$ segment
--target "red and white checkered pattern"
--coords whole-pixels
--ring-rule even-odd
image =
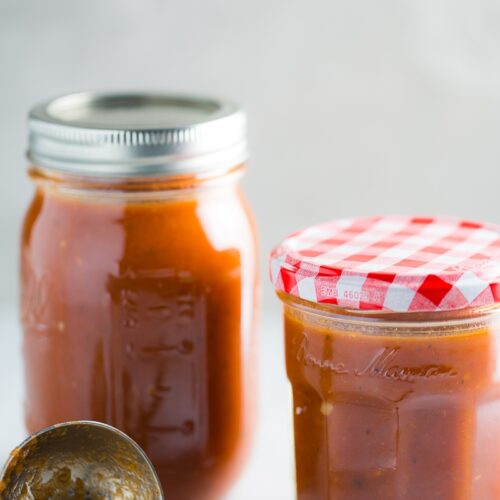
[[[291,235],[271,252],[270,270],[273,283],[278,290],[313,302],[339,305],[346,308],[369,310],[406,311],[428,311],[455,310],[475,306],[485,306],[500,302],[500,226],[449,218],[387,216],[339,220],[311,227]]]

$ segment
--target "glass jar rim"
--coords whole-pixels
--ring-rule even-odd
[[[38,167],[33,167],[28,170],[29,177],[36,184],[37,188],[47,194],[61,196],[85,202],[114,203],[141,203],[148,202],[179,201],[190,199],[198,199],[220,195],[221,190],[227,191],[237,189],[241,178],[245,174],[246,164],[241,164],[236,167],[222,174],[205,176],[195,175],[148,177],[131,179],[123,179],[93,178],[49,172]]]
[[[284,304],[305,315],[344,325],[347,330],[372,327],[377,331],[384,329],[397,330],[400,335],[400,329],[406,329],[414,335],[419,330],[426,334],[432,333],[434,329],[440,331],[444,329],[455,329],[459,327],[465,330],[473,330],[486,322],[490,322],[493,317],[500,317],[500,304],[472,307],[457,310],[447,311],[405,312],[396,312],[381,310],[369,310],[349,309],[336,305],[312,302],[280,291],[275,291],[279,298]]]

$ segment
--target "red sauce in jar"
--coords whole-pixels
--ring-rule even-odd
[[[500,497],[500,480],[494,464],[500,461],[500,226],[446,217],[383,216],[337,220],[314,226],[292,234],[271,252],[271,276],[284,306],[285,342],[287,371],[293,392],[297,494],[299,500],[495,500]]]
[[[218,499],[233,482],[247,453],[253,420],[254,348],[253,333],[256,273],[254,232],[249,211],[233,178],[213,187],[167,181],[161,185],[146,182],[139,187],[74,184],[69,179],[51,179],[34,172],[38,190],[26,217],[22,239],[22,310],[26,383],[26,420],[29,433],[62,421],[87,419],[101,421],[119,427],[141,445],[156,467],[167,499]]]
[[[325,309],[299,303],[281,294],[285,304],[285,325],[287,370],[293,389],[298,498],[306,500],[318,499],[359,500],[421,500],[492,500],[500,497],[500,481],[493,465],[500,460],[500,382],[494,370],[500,356],[498,315],[491,317],[491,312],[471,311],[451,314],[379,315],[371,321],[365,317],[353,317],[336,310],[337,317],[331,317]],[[452,320],[461,320],[454,326]]]

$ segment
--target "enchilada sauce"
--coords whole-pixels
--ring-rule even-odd
[[[271,276],[284,306],[286,362],[293,393],[297,489],[299,500],[495,500],[500,498],[500,479],[497,468],[500,458],[500,226],[451,218],[385,216],[333,221],[293,233],[271,253]]]
[[[286,306],[285,319],[288,375],[293,388],[298,497],[302,499],[369,500],[475,500],[500,498],[500,481],[495,465],[500,461],[500,382],[495,373],[498,355],[498,330],[491,329],[484,321],[472,319],[455,328],[430,329],[415,335],[411,327],[395,329],[353,327],[341,321],[320,321],[316,316]]]
[[[238,188],[232,185],[166,193],[162,191],[143,196],[79,190],[67,191],[57,183],[42,181],[25,221],[22,245],[22,301],[26,379],[26,420],[29,433],[68,420],[98,420],[118,427],[139,443],[150,457],[161,479],[167,499],[219,498],[234,480],[246,453],[253,420],[253,316],[255,285],[255,255],[253,230],[246,205]]]

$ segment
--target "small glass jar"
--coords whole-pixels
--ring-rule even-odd
[[[37,190],[25,219],[22,240],[22,311],[26,385],[26,422],[29,433],[59,422],[73,420],[98,420],[118,427],[137,441],[150,457],[164,486],[165,498],[219,498],[231,486],[247,454],[254,416],[254,328],[256,289],[256,247],[252,218],[239,186],[246,156],[243,112],[232,105],[217,101],[165,95],[101,95],[79,94],[57,99],[34,108],[30,118],[31,138],[29,155],[32,161],[31,175]]]
[[[311,228],[287,238],[272,255],[272,277],[284,306],[286,366],[293,393],[297,494],[299,499],[372,500],[494,500],[500,498],[500,480],[495,466],[500,460],[500,320],[497,291],[500,272],[500,227],[477,225],[469,227],[462,221],[436,219],[422,223],[410,218],[383,218],[392,229],[374,230],[377,219],[352,220]]]

